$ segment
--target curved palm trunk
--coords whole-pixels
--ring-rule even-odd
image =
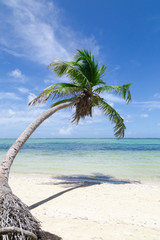
[[[45,111],[34,121],[30,124],[18,138],[15,142],[10,148],[4,158],[1,164],[0,169],[0,195],[2,195],[4,193],[11,192],[11,190],[8,184],[8,181],[10,169],[13,162],[17,154],[20,150],[24,144],[31,135],[38,127],[41,123],[52,115],[57,111],[67,107],[69,107],[75,104],[78,100],[75,100],[75,101],[64,103],[58,105]]]

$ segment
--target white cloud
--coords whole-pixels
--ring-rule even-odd
[[[99,47],[96,42],[93,36],[89,37],[84,37],[78,33],[67,27],[64,27],[61,23],[61,17],[58,13],[59,10],[54,6],[53,2],[44,1],[44,0],[39,1],[29,0],[28,1],[24,0],[19,1],[15,0],[9,0],[7,1],[3,0],[2,2],[10,11],[10,15],[8,19],[3,13],[3,30],[6,25],[6,32],[1,32],[1,36],[4,36],[1,40],[2,47],[7,51],[14,55],[21,55],[26,57],[33,61],[46,65],[52,62],[53,58],[58,58],[68,60],[72,58],[73,53],[74,49],[81,48],[90,48],[95,55],[99,53]]]
[[[37,117],[42,113],[42,109],[38,108],[24,108],[23,106],[23,110],[21,109],[11,109],[7,110],[3,109],[0,110],[0,114],[2,117],[0,119],[0,124],[6,124],[4,125],[12,124],[12,125],[20,123],[22,124],[27,123],[29,124],[30,123]]]
[[[147,114],[141,114],[141,116],[140,114],[141,118],[148,118],[150,116]]]
[[[8,112],[10,116],[11,116],[15,115],[15,112],[11,109],[9,109]]]
[[[131,119],[132,117],[133,116],[129,114],[125,117],[128,119]]]
[[[97,119],[92,118],[90,119],[86,119],[80,120],[79,125],[83,126],[86,125],[90,125],[100,123],[103,121],[101,118]]]
[[[89,125],[93,124],[94,121],[92,120],[86,120],[82,119],[84,120],[80,120],[79,125],[83,126],[84,125]]]
[[[18,90],[19,92],[24,93],[28,93],[30,91],[28,89],[23,87],[19,87]]]
[[[133,122],[132,117],[132,115],[128,114],[128,116],[127,114],[125,118],[124,116],[124,119],[126,123],[131,122]]]
[[[120,65],[116,65],[114,68],[115,72],[116,71],[120,69]]]
[[[0,47],[0,51],[1,50],[10,54],[16,57],[24,57],[24,54],[19,53],[13,50],[5,48],[6,47]]]
[[[125,134],[126,138],[128,135],[129,137],[132,136],[136,136],[138,134],[134,131],[129,131],[127,130]]]
[[[103,114],[101,110],[99,109],[97,108],[99,107],[94,107],[93,110],[93,116],[101,116]]]
[[[118,103],[125,103],[124,99],[119,97],[120,96],[117,96],[113,94],[105,93],[107,94],[104,93],[100,96],[103,98],[108,102],[111,104]]]
[[[46,79],[45,78],[44,83],[50,85],[48,84],[53,84],[55,81],[52,79]]]
[[[12,92],[0,92],[0,100],[4,99],[3,100],[5,99],[12,100],[21,100],[21,98],[14,93]]]
[[[31,102],[35,97],[36,99],[36,95],[34,93],[30,93],[28,96],[28,103]]]
[[[134,101],[136,102],[132,102],[132,104],[137,105],[140,107],[145,108],[151,111],[153,109],[160,109],[160,101],[148,101],[138,102]]]
[[[10,72],[9,71],[9,76],[12,77],[17,80],[23,83],[24,82],[26,81],[26,77],[22,74],[21,70],[17,69],[14,70]]]
[[[153,97],[159,99],[160,97],[160,93],[155,93]]]
[[[59,129],[59,134],[62,135],[71,135],[73,128],[71,127],[67,127],[69,128],[63,128]]]
[[[47,107],[40,106],[32,107],[28,107],[16,104],[16,106],[14,106],[8,110],[9,109],[2,109],[0,106],[0,117],[1,115],[0,122],[0,126],[5,125],[9,126],[10,125],[19,124],[23,125],[23,128],[27,127],[26,126],[26,124],[30,124],[32,122],[38,117],[42,114],[43,111],[47,109]],[[73,131],[71,126],[68,130],[68,128],[65,129],[64,126],[65,124],[69,124],[70,122],[71,117],[71,113],[64,110],[60,110],[62,111],[58,111],[49,118],[45,120],[42,126],[46,125],[51,127],[52,129],[56,128],[56,129],[60,127],[61,126],[63,126],[62,130],[59,132],[64,135],[65,135],[64,131],[65,133],[69,135],[69,132]]]
[[[116,66],[112,66],[112,68],[109,72],[111,73],[112,72],[118,71],[120,69],[120,65],[114,65]]]

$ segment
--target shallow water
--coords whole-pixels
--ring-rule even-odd
[[[53,176],[78,174],[89,175],[93,174],[97,175],[112,176],[119,179],[141,180],[158,181],[160,180],[160,139],[120,139],[122,140],[114,139],[29,139],[18,154],[12,167],[12,172],[17,173],[49,174]],[[0,157],[1,160],[15,139],[0,139]]]

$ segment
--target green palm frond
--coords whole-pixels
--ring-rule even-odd
[[[58,101],[52,104],[51,107],[54,107],[62,103],[70,102],[75,100],[77,98],[75,97],[71,98]]]
[[[77,54],[75,56],[75,61],[80,68],[83,73],[87,78],[91,84],[92,86],[92,87],[99,84],[104,84],[104,83],[101,78],[102,77],[104,76],[104,72],[105,72],[107,68],[104,64],[103,66],[99,68],[99,66],[98,61],[95,60],[93,55],[90,54],[92,53],[86,50],[77,50]]]
[[[33,100],[28,104],[30,105],[34,105],[46,102],[52,95],[52,99],[56,98],[63,97],[76,94],[84,90],[78,86],[74,84],[64,83],[57,83],[50,86],[44,90],[43,90],[41,94],[39,95]]]
[[[124,136],[125,129],[126,129],[123,118],[121,118],[121,116],[117,113],[115,109],[113,108],[101,98],[99,100],[99,105],[100,109],[104,112],[103,113],[109,117],[109,121],[110,120],[115,124],[114,131],[114,135],[119,138],[123,138]]]
[[[50,92],[55,91],[56,94],[56,92],[59,93],[61,96],[61,94],[63,95],[67,95],[72,93],[75,92],[83,91],[83,87],[82,89],[81,87],[74,84],[66,83],[56,83],[58,84],[54,84],[50,86],[44,90],[46,93],[47,94]]]
[[[113,93],[118,95],[124,98],[128,104],[131,100],[131,94],[129,88],[131,85],[131,83],[128,83],[130,84],[126,84],[121,86],[103,86],[96,89],[93,91],[95,92],[99,94],[99,93],[108,92],[113,92]]]
[[[49,67],[47,68],[52,67],[52,70],[59,76],[65,75],[69,77],[72,81],[80,86],[89,90],[90,88],[91,90],[91,85],[87,78],[81,70],[77,64],[78,63],[72,62],[61,61],[56,59],[56,62],[53,63],[48,66]]]
[[[43,90],[41,94],[29,103],[29,105],[34,105],[38,103],[42,103],[46,102],[50,98],[55,99],[59,98],[58,101],[52,104],[52,107],[74,100],[75,112],[73,116],[72,122],[78,123],[80,119],[84,119],[87,115],[88,116],[92,117],[92,111],[93,107],[98,106],[109,118],[115,125],[114,130],[115,136],[120,138],[124,136],[125,127],[124,122],[120,115],[116,112],[117,111],[113,108],[100,97],[100,94],[106,92],[110,92],[118,95],[124,99],[128,104],[131,100],[131,96],[130,89],[131,83],[120,86],[105,86],[106,83],[103,80],[104,75],[106,74],[107,66],[102,64],[100,67],[98,62],[91,53],[90,51],[84,50],[79,50],[78,49],[73,61],[69,62],[55,59],[54,63],[51,63],[48,67],[52,68],[53,72],[55,72],[57,76],[67,76],[71,83],[60,83],[54,84]]]
[[[107,67],[107,66],[103,64],[98,70],[98,76],[101,77],[105,76],[106,75],[105,71],[106,73]]]
[[[95,107],[99,105],[99,101],[100,97],[97,95],[98,96],[93,95],[92,99],[93,97],[92,107]]]

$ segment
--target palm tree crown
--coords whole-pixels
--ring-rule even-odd
[[[34,105],[38,103],[45,102],[52,96],[52,99],[59,98],[59,100],[52,104],[52,108],[53,107],[62,103],[69,102],[77,100],[75,104],[76,108],[72,121],[78,123],[81,118],[85,118],[87,116],[92,116],[92,111],[93,107],[98,106],[102,110],[104,114],[108,116],[111,121],[115,124],[114,128],[114,132],[115,136],[120,138],[124,137],[124,132],[126,128],[123,119],[114,108],[105,101],[99,94],[106,92],[111,92],[120,96],[128,103],[131,101],[131,96],[129,88],[131,83],[120,86],[113,86],[105,85],[105,83],[102,79],[108,66],[102,65],[100,68],[98,62],[91,53],[86,50],[78,50],[74,57],[74,61],[68,62],[55,59],[54,63],[51,64],[47,67],[52,67],[52,70],[59,76],[65,75],[70,78],[70,83],[58,83],[54,84],[43,90],[41,94],[28,104],[30,105]]]

